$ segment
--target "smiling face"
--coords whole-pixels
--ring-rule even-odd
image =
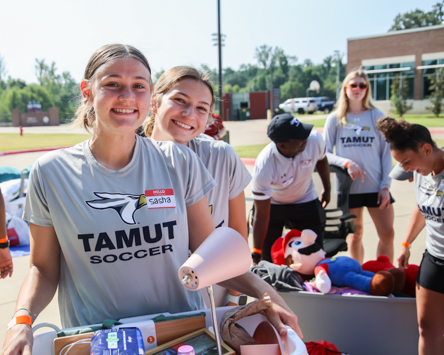
[[[185,78],[176,83],[172,88],[160,97],[154,97],[152,110],[155,115],[156,121],[153,131],[152,136],[155,140],[162,141],[167,141],[171,140],[179,144],[188,145],[189,141],[196,137],[204,131],[211,110],[212,94],[207,85],[201,81],[189,78]]]
[[[425,176],[429,175],[432,171],[434,167],[434,162],[432,154],[433,149],[429,143],[423,143],[418,149],[418,153],[410,149],[406,149],[405,151],[391,150],[391,153],[394,159],[401,163],[402,167],[405,171],[415,171],[420,174]]]
[[[98,69],[92,81],[90,89],[83,90],[84,94],[87,93],[86,99],[93,103],[95,114],[95,122],[94,135],[103,133],[109,134],[134,134],[135,130],[140,126],[146,117],[149,111],[151,94],[150,83],[151,81],[149,72],[145,65],[137,59],[130,57],[125,57],[112,60]],[[85,82],[82,82],[82,87],[86,87]]]
[[[350,101],[354,101],[359,102],[363,100],[365,98],[368,88],[363,88],[365,89],[360,88],[359,85],[365,85],[367,86],[368,84],[364,78],[358,76],[350,80],[348,84],[345,88],[345,91],[346,95]],[[352,87],[352,86],[356,86],[357,87]]]

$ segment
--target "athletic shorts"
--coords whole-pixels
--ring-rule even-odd
[[[379,207],[379,204],[377,203],[378,199],[378,194],[377,192],[375,193],[351,194],[349,196],[349,208],[371,207]],[[394,203],[395,201],[390,193],[390,204]]]
[[[444,294],[444,260],[437,258],[432,255],[426,250],[424,254],[418,271],[417,278],[417,282],[420,286],[433,291]]]

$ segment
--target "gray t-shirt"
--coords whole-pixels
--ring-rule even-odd
[[[325,123],[323,134],[327,150],[327,157],[330,164],[344,168],[345,164],[351,160],[359,165],[365,173],[364,182],[359,179],[355,179],[352,184],[350,192],[351,194],[379,192],[382,188],[389,188],[392,180],[389,176],[393,166],[390,151],[390,146],[385,140],[382,134],[376,129],[376,123],[378,119],[385,116],[383,112],[376,109],[372,109],[358,115],[347,114],[347,125],[340,125],[338,121],[336,111],[329,115]],[[339,194],[340,188],[339,182],[335,176],[335,192]],[[335,154],[332,153],[335,146]]]
[[[444,171],[434,176],[430,175],[424,176],[414,171],[415,193],[418,207],[426,219],[426,228],[427,232],[426,247],[430,254],[440,259],[444,259]]]
[[[186,207],[199,201],[216,184],[196,155],[186,147],[170,142],[156,143],[152,140],[138,137],[131,162],[125,167],[117,171],[108,169],[99,164],[91,153],[87,141],[70,148],[51,152],[37,160],[32,169],[23,219],[38,225],[54,227],[61,247],[59,290],[59,304],[63,328],[98,323],[106,319],[114,319],[168,311],[174,313],[205,308],[199,292],[188,291],[181,284],[177,273],[179,268],[188,257],[189,242]]]
[[[222,141],[200,139],[199,137],[189,142],[189,148],[197,154],[217,184],[206,196],[208,201],[214,222],[216,227],[228,227],[229,217],[229,200],[233,199],[239,195],[248,185],[251,180],[251,176],[235,151],[230,145]]]
[[[312,131],[308,139],[305,150],[293,158],[288,158],[282,155],[278,150],[275,143],[273,142],[266,146],[259,154],[256,160],[254,168],[252,184],[252,191],[258,193],[264,194],[264,196],[253,195],[254,199],[263,200],[271,198],[271,204],[294,204],[312,201],[318,198],[312,178],[317,162],[325,157],[325,144],[321,135],[317,131]]]

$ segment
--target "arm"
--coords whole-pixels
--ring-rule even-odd
[[[262,246],[265,239],[268,228],[270,216],[271,203],[271,199],[269,198],[264,200],[260,200],[254,199],[254,206],[255,210],[253,222],[253,247],[260,250],[262,249]],[[262,193],[253,193],[253,199],[255,195],[260,196],[264,196]],[[257,263],[261,260],[253,260],[253,262]]]
[[[9,275],[11,278],[13,271],[13,263],[9,248],[0,249],[0,279],[5,278]],[[7,237],[6,217],[5,206],[3,196],[0,189],[0,240]]]
[[[40,226],[30,223],[30,238],[31,242],[30,269],[21,287],[17,301],[16,309],[21,308],[26,308],[31,311],[34,315],[38,315],[49,303],[52,299],[57,289],[59,278],[60,254],[60,248],[54,228]],[[25,324],[19,324],[14,326],[7,332],[2,352],[3,355],[16,354],[31,355],[33,338],[31,328]],[[21,310],[16,312],[15,316],[30,315],[27,311]]]
[[[364,177],[365,174],[359,166],[359,165],[349,159],[344,158],[337,155],[333,153],[333,149],[336,144],[336,138],[337,130],[339,129],[336,114],[334,113],[329,115],[327,119],[324,127],[323,136],[326,146],[326,153],[328,160],[329,164],[330,164],[346,169],[352,180],[354,180],[359,177],[363,183]]]
[[[280,334],[285,335],[287,331],[284,324],[286,324],[292,328],[298,335],[301,339],[303,337],[302,332],[297,322],[298,322],[297,316],[293,313],[279,294],[268,284],[258,276],[248,271],[246,274],[240,276],[218,284],[226,288],[235,289],[240,292],[259,299],[263,297],[264,293],[268,293],[272,301],[272,307],[267,311],[266,315],[268,319],[276,328]]]
[[[246,211],[245,202],[245,195],[243,191],[237,196],[229,201],[229,221],[228,226],[233,229],[240,233],[245,239],[248,244],[248,233],[246,223],[246,216],[245,209]],[[237,291],[233,290],[229,290],[229,293],[234,296],[242,295]],[[232,303],[228,302],[227,306],[237,306],[237,304]]]
[[[335,113],[333,113],[328,116],[324,126],[323,135],[324,140],[326,145],[326,154],[328,159],[328,163],[345,169],[345,164],[350,161],[333,153],[334,148],[336,144],[336,137],[338,128],[337,118]]]
[[[218,132],[214,138],[217,140],[219,140],[225,136],[226,134],[227,133],[225,128],[223,126]]]
[[[316,168],[321,179],[323,185],[323,189],[321,193],[320,200],[324,209],[327,206],[330,201],[331,186],[330,179],[330,173],[328,160],[326,156],[323,159],[319,160],[316,164]]]
[[[247,294],[254,297],[261,298],[266,291],[273,302],[271,308],[266,314],[268,319],[272,322],[275,327],[280,330],[281,334],[285,334],[286,330],[284,324],[287,324],[293,328],[301,338],[303,336],[297,323],[297,318],[274,289],[259,277],[251,272],[245,274],[219,284],[223,287]],[[203,198],[195,204],[187,207],[188,221],[188,225],[190,233],[190,248],[193,253],[199,246],[214,229],[214,224],[209,211],[206,198]]]
[[[393,167],[392,157],[390,151],[390,146],[385,140],[380,132],[378,132],[380,136],[381,146],[381,165],[382,179],[380,185],[380,190],[378,194],[378,204],[380,204],[379,209],[384,209],[388,207],[390,203],[390,195],[389,190],[391,183],[391,179],[389,175]]]
[[[426,223],[425,219],[423,215],[419,209],[416,205],[415,208],[411,216],[405,237],[404,236],[403,242],[410,244],[412,244],[424,227],[425,227]],[[410,255],[409,247],[401,246],[397,259],[399,268],[407,268]]]
[[[230,200],[229,201],[229,221],[228,226],[233,229],[239,232],[245,239],[248,243],[248,234],[246,222],[246,214],[245,195],[243,190],[238,196]]]
[[[194,252],[202,243],[215,229],[214,223],[209,210],[207,201],[206,197],[204,197],[194,204],[187,207],[188,228],[189,234],[189,244],[191,252]]]

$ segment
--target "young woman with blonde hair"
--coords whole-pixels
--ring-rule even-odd
[[[348,236],[348,244],[351,257],[362,263],[364,259],[363,236],[363,207],[367,208],[376,228],[379,238],[376,255],[386,255],[393,261],[394,219],[393,200],[389,192],[391,181],[389,174],[392,168],[392,162],[389,147],[376,127],[377,120],[385,115],[382,111],[375,108],[371,101],[371,89],[367,75],[359,69],[348,74],[343,82],[336,110],[327,117],[323,133],[327,148],[327,155],[329,163],[346,169],[353,181],[351,188],[349,200],[350,213],[356,215],[355,225],[356,229],[355,233]],[[339,193],[339,183],[336,179],[336,192]]]

